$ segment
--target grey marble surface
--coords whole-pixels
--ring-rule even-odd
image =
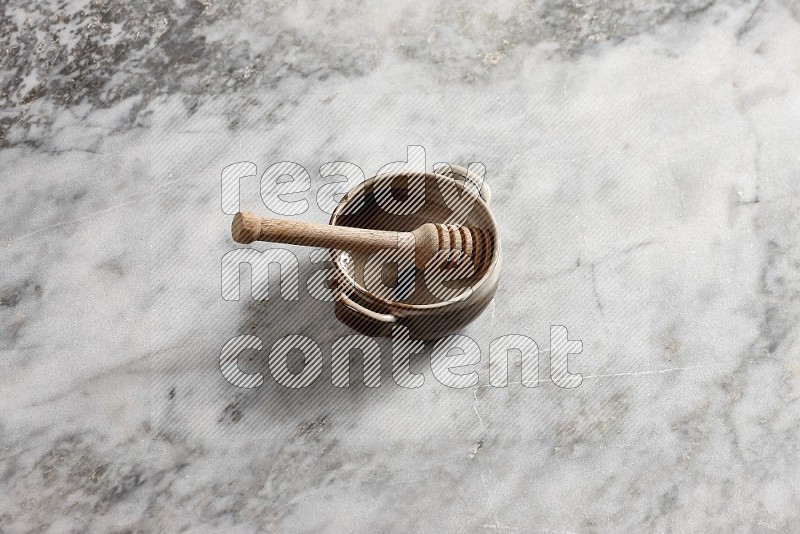
[[[3,177],[0,192],[0,532],[233,531],[796,532],[800,527],[800,351],[796,325],[800,315],[800,4],[790,0],[622,2],[539,1],[395,3],[49,1],[0,3],[0,167]],[[382,387],[331,387],[330,344],[350,331],[334,320],[331,303],[250,300],[224,301],[220,294],[220,260],[231,249],[229,216],[220,207],[220,173],[229,163],[252,161],[260,174],[275,161],[297,161],[311,173],[309,221],[328,220],[312,199],[323,183],[319,165],[337,160],[354,162],[369,176],[387,163],[404,159],[408,145],[425,146],[427,164],[483,162],[503,240],[505,264],[500,289],[487,311],[463,331],[482,348],[478,386],[452,390],[436,382],[425,353],[411,362],[426,381],[420,389],[401,388],[391,379],[388,341],[384,340]],[[242,368],[266,376],[262,388],[239,389],[226,382],[219,369],[219,352],[227,340],[244,333],[260,337],[266,347],[290,332],[313,337],[327,358],[321,378],[307,389],[288,390],[270,378],[265,350],[242,359]],[[527,334],[548,354],[550,325],[560,324],[583,343],[583,352],[570,358],[570,369],[584,377],[579,388],[562,390],[548,381],[545,367],[538,388],[523,388],[515,365],[508,388],[488,387],[488,343],[503,334]],[[261,212],[257,178],[242,180],[241,206]],[[307,249],[297,249],[304,278],[313,272]]]

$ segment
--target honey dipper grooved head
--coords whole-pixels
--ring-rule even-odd
[[[475,269],[479,269],[487,259],[490,247],[489,240],[485,230],[458,225],[435,223],[426,223],[413,232],[415,238],[417,254],[417,267],[422,268],[426,267],[431,258],[439,254],[442,259],[441,263],[436,265],[440,268],[450,268],[462,266],[466,261],[472,261]]]

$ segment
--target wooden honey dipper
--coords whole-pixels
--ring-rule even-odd
[[[457,267],[465,257],[471,258],[476,271],[486,261],[490,253],[491,245],[487,232],[481,229],[449,224],[427,223],[411,232],[397,232],[265,218],[250,212],[239,212],[234,217],[231,230],[233,240],[239,243],[247,244],[258,241],[330,248],[349,251],[375,251],[387,249],[398,249],[409,252],[414,252],[415,266],[422,270],[439,251],[445,252],[440,268]]]

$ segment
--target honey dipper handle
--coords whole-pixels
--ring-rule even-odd
[[[231,230],[233,240],[239,243],[247,244],[256,241],[260,241],[349,250],[382,249],[398,247],[400,235],[396,232],[374,230],[294,221],[261,217],[251,212],[239,212],[234,217]]]

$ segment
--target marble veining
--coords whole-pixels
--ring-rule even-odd
[[[265,531],[794,532],[800,523],[800,351],[796,326],[800,317],[800,5],[792,0],[627,2],[363,3],[61,1],[18,1],[0,4],[0,167],[4,176],[0,190],[0,532]],[[220,294],[220,259],[231,249],[230,216],[220,210],[220,172],[229,163],[252,161],[260,174],[275,161],[297,161],[312,175],[306,221],[328,220],[313,201],[324,182],[318,168],[328,161],[351,161],[369,176],[387,163],[405,159],[408,145],[424,146],[427,164],[484,162],[503,239],[504,274],[493,304],[463,332],[482,348],[478,387],[451,390],[435,381],[425,352],[410,363],[426,380],[418,390],[400,387],[391,379],[390,342],[382,339],[382,387],[364,387],[357,360],[350,388],[331,387],[329,355],[332,341],[351,332],[333,318],[330,302],[254,300],[224,301]],[[234,335],[258,335],[266,349],[288,332],[313,337],[327,358],[320,380],[304,390],[283,389],[270,378],[265,350],[239,359],[244,371],[264,373],[266,384],[250,391],[227,384],[219,369],[219,350]],[[549,354],[549,325],[563,325],[584,345],[569,367],[584,377],[580,388],[553,386],[542,363],[538,388],[522,388],[518,360],[511,366],[506,389],[488,385],[489,342],[505,334],[525,334]],[[258,177],[241,180],[241,207],[266,213],[258,195]],[[304,281],[316,272],[308,250],[295,248]]]

